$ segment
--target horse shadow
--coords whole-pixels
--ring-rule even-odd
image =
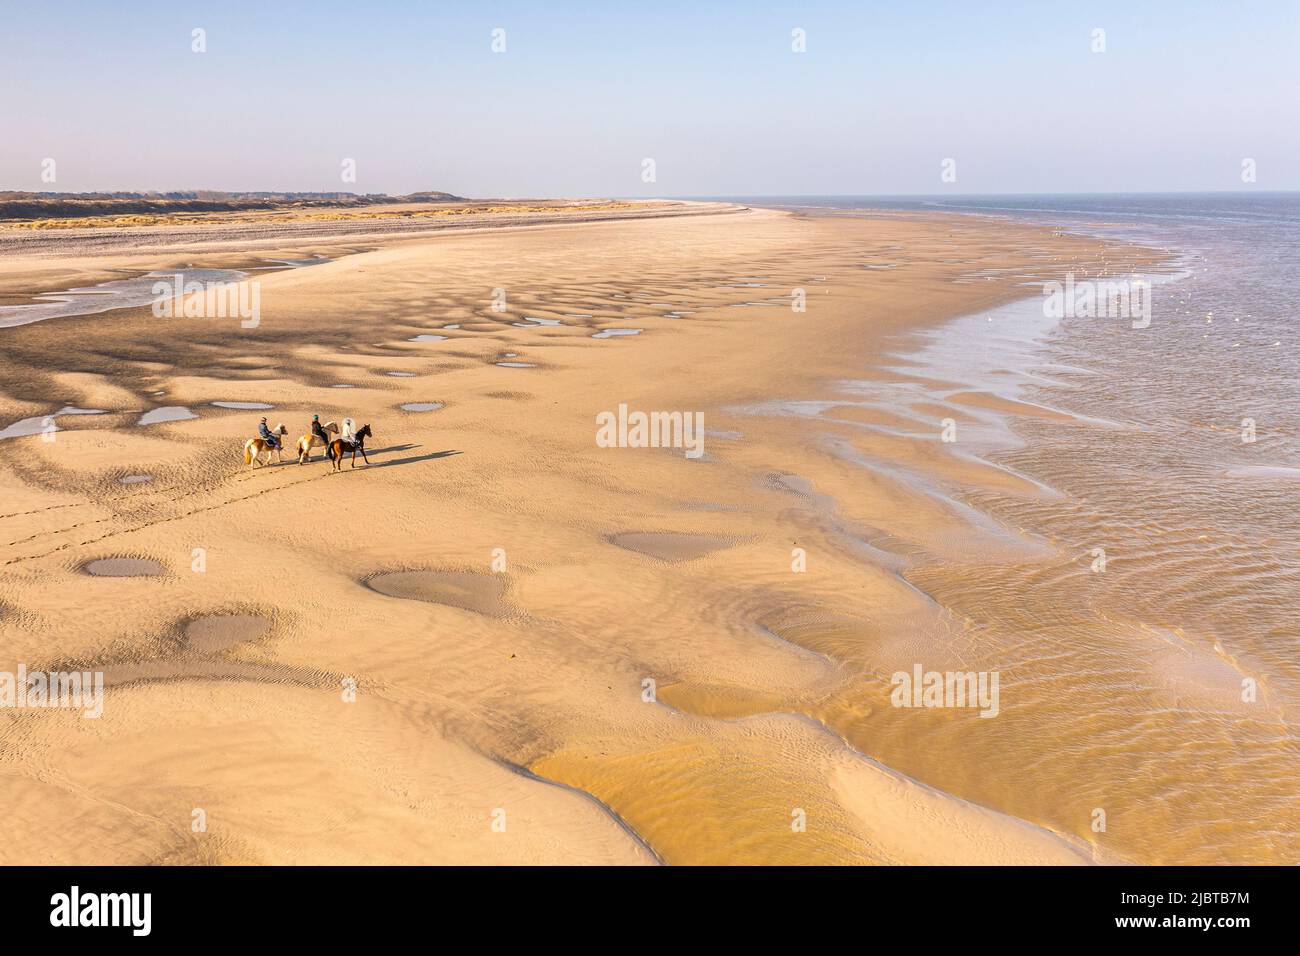
[[[451,449],[419,455],[415,455],[382,461],[373,461],[368,467],[363,463],[361,467],[375,468],[396,466],[433,460],[463,454],[460,450]],[[407,451],[421,447],[416,444],[407,443],[366,450],[367,455],[376,456],[390,453]],[[258,470],[291,466],[298,466],[296,458],[275,462],[262,466]],[[315,456],[321,453],[319,449],[314,449],[310,464],[318,464],[328,460],[322,455],[319,459]],[[351,452],[344,452],[344,461],[351,462]]]
[[[397,466],[428,461],[463,454],[460,450],[449,449],[440,451],[423,454],[372,462],[368,465],[364,464],[360,467],[369,469]],[[392,446],[381,449],[366,449],[368,455],[378,455],[390,452],[411,450],[422,446],[411,444]],[[351,453],[344,453],[344,460],[351,463]]]
[[[461,454],[460,450],[451,449],[419,455],[415,455],[377,462],[370,467],[388,467],[434,460]],[[420,446],[405,446],[407,448]]]

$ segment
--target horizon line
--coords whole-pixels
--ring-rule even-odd
[[[1023,192],[1005,191],[921,193],[917,192],[860,193],[856,192],[797,192],[665,194],[652,196],[621,194],[553,195],[525,194],[511,195],[501,194],[455,198],[469,200],[540,199],[703,200],[777,198],[880,198],[885,199],[1062,196],[1166,196],[1217,195],[1230,196],[1251,195],[1300,195],[1300,189],[1263,189],[1243,189],[1041,191]],[[440,189],[420,189],[408,192],[354,192],[343,190],[252,189],[216,189],[202,186],[174,189],[128,189],[38,190],[0,188],[0,194],[13,193],[35,196],[79,196],[120,194],[155,195],[196,192],[232,195],[274,194],[312,196],[349,196],[360,198],[375,196],[397,198],[436,193],[452,196],[456,194]]]
[[[1233,196],[1254,194],[1263,195],[1300,195],[1300,188],[1295,189],[1169,190],[1051,191],[1020,192],[920,193],[738,193],[728,194],[668,195],[656,197],[599,197],[613,198],[709,199],[792,198],[888,198],[895,199],[918,198],[1024,197],[1041,196],[1169,196],[1216,195]]]

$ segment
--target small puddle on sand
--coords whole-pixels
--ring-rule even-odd
[[[1229,469],[1224,473],[1227,477],[1242,478],[1252,478],[1300,481],[1300,467],[1283,465],[1249,465]]]
[[[145,413],[137,422],[137,426],[145,426],[160,423],[190,420],[199,417],[188,408],[183,406],[167,406],[153,409]]]
[[[166,574],[166,568],[160,563],[151,559],[124,557],[110,557],[93,560],[82,566],[82,570],[94,576],[115,577],[161,576]]]
[[[317,254],[312,257],[307,259],[289,259],[263,258],[262,261],[267,262],[274,263],[292,268],[302,268],[325,263],[332,260],[322,254]],[[274,270],[278,271],[274,265],[269,267],[260,267],[258,271],[267,270]]]
[[[501,367],[514,368],[533,368],[537,367],[534,363],[514,362],[497,362],[495,364]]]
[[[18,326],[60,317],[92,315],[118,309],[138,307],[154,303],[173,290],[197,283],[207,286],[239,283],[248,277],[248,273],[227,269],[199,269],[187,267],[182,271],[153,272],[129,278],[111,280],[92,286],[36,294],[29,304],[0,307],[0,328]]]
[[[139,484],[149,482],[153,480],[153,476],[145,474],[140,474],[136,475],[130,475],[119,478],[119,483],[125,485]]]
[[[507,585],[504,576],[499,574],[463,571],[403,571],[378,574],[364,581],[369,588],[387,596],[444,605],[492,617],[502,617],[511,611],[505,600]]]
[[[261,638],[269,632],[271,621],[254,615],[230,613],[210,615],[194,619],[184,624],[182,646],[167,655],[152,658],[117,661],[105,666],[105,685],[112,687],[149,682],[237,680],[273,685],[321,686],[328,677],[325,673],[278,663],[258,663],[227,656],[225,652]]]
[[[420,334],[405,340],[409,342],[429,342],[446,340],[448,336],[433,334]]]
[[[57,417],[65,415],[83,415],[104,414],[106,410],[96,409],[83,409],[72,406],[66,406],[60,410],[49,415],[37,416],[20,420],[0,430],[0,439],[23,437],[44,433],[56,432],[59,430],[55,421]]]
[[[592,335],[591,338],[602,339],[606,339],[618,336],[627,336],[639,334],[645,330],[639,329],[613,328],[606,329]]]
[[[782,696],[761,691],[723,685],[683,683],[660,685],[657,690],[657,699],[675,709],[699,716],[730,720],[788,709],[789,704]]]
[[[355,388],[356,386],[349,384],[334,384],[329,386],[330,388],[345,389]]]
[[[264,618],[245,614],[207,616],[192,620],[184,628],[186,649],[192,652],[205,655],[215,654],[239,644],[254,641],[266,634],[270,627],[270,622]]]
[[[401,410],[416,412],[426,412],[438,410],[444,407],[443,403],[437,402],[413,402],[403,404],[399,406]]]
[[[414,377],[416,373],[401,371],[390,371],[383,373],[386,375],[392,377]]]
[[[512,323],[514,326],[528,328],[539,326],[558,326],[562,324],[559,319],[542,318],[525,316],[523,322]]]
[[[229,409],[250,410],[269,410],[274,408],[275,406],[271,404],[259,402],[223,401],[212,401],[211,405],[217,407]]]
[[[619,547],[666,561],[684,561],[693,560],[715,551],[726,549],[738,543],[733,539],[717,536],[681,533],[638,533],[613,534],[608,540]]]

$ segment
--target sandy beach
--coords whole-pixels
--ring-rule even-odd
[[[1045,567],[1087,547],[974,513],[966,498],[987,493],[1043,502],[1044,488],[940,437],[946,422],[977,428],[986,411],[1072,428],[1071,415],[939,380],[896,356],[910,337],[1021,298],[1036,280],[1163,269],[1159,252],[1016,223],[949,215],[810,216],[727,204],[663,204],[596,222],[524,216],[414,231],[345,223],[305,233],[251,224],[100,236],[0,236],[3,305],[31,302],[31,295],[186,267],[259,271],[261,319],[157,317],[145,306],[0,328],[0,424],[57,422],[0,440],[0,669],[103,671],[107,685],[101,718],[57,710],[0,712],[0,863],[948,864],[1199,861],[1194,846],[1168,848],[1138,826],[1107,836],[1089,827],[1096,798],[1062,777],[1030,789],[1013,772],[1031,761],[1035,733],[1069,735],[1070,717],[1043,709],[986,722],[970,710],[891,714],[889,675],[921,661],[936,670],[988,666],[966,618],[936,600],[910,571],[971,559]],[[297,441],[313,416],[372,425],[368,465],[297,459],[249,470],[240,453],[262,414]],[[597,422],[620,409],[703,415],[700,455],[679,447],[600,447]],[[845,397],[848,379],[908,389],[908,407]],[[1057,677],[1060,665],[1022,652],[1023,665]],[[793,401],[813,415],[781,413]]]

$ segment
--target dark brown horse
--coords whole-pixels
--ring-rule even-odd
[[[365,464],[369,464],[364,448],[364,442],[368,437],[372,437],[371,426],[367,424],[356,432],[355,441],[351,442],[343,439],[335,439],[329,444],[332,455],[333,472],[340,470],[344,453],[351,452],[351,467],[355,469],[355,459],[358,452],[362,455]]]

